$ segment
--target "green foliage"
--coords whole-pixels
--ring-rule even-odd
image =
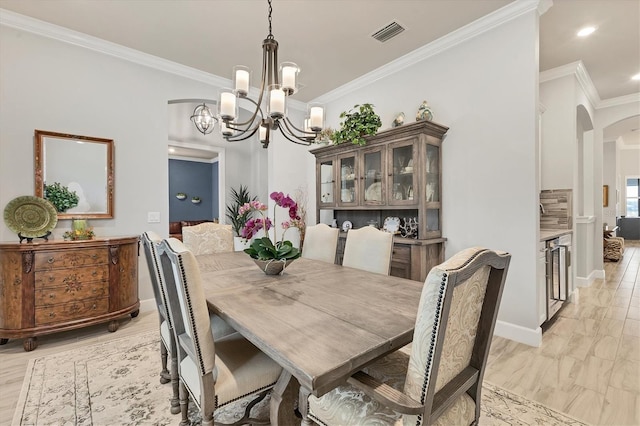
[[[242,229],[251,217],[253,213],[252,211],[248,211],[242,215],[238,215],[239,208],[249,202],[257,200],[257,196],[251,197],[248,190],[248,187],[241,185],[237,191],[233,188],[231,188],[231,203],[226,206],[226,218],[229,219],[232,225],[235,235],[239,236]]]
[[[44,198],[51,202],[58,212],[64,212],[78,205],[79,197],[75,191],[71,191],[66,187],[57,182],[50,185],[44,184]]]
[[[366,103],[361,105],[356,105],[348,112],[342,112],[339,117],[344,119],[340,124],[342,128],[334,133],[333,138],[335,144],[340,144],[348,141],[361,146],[366,144],[364,136],[376,134],[381,125],[380,117],[374,112],[372,104]]]
[[[265,260],[270,260],[274,259],[279,260],[283,260],[296,259],[301,256],[300,250],[294,247],[290,241],[277,242],[275,246],[267,236],[262,238],[256,238],[249,248],[245,249],[244,252],[254,259]]]

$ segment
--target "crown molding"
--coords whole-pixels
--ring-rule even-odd
[[[413,65],[438,54],[522,15],[537,9],[540,0],[517,0],[481,18],[403,56],[380,67],[335,89],[320,96],[312,101],[326,104],[342,97],[347,93],[360,89],[388,76],[392,75]]]
[[[623,105],[633,103],[640,103],[640,93],[635,93],[627,95],[608,99],[604,100],[599,103],[598,108],[605,108]]]

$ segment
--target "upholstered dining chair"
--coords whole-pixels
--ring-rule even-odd
[[[160,341],[160,347],[162,370],[160,374],[160,382],[164,384],[172,381],[173,395],[170,401],[172,414],[176,414],[180,412],[179,398],[179,385],[177,361],[177,352],[173,335],[173,325],[167,311],[166,295],[162,285],[161,285],[163,277],[160,269],[159,260],[157,253],[157,245],[162,242],[162,238],[151,230],[143,233],[141,238],[143,245],[153,291],[159,317],[161,343]],[[212,332],[217,339],[237,332],[217,315],[211,313],[210,318]],[[171,372],[167,368],[167,361],[169,353],[171,356]]]
[[[396,351],[351,376],[346,384],[318,398],[309,395],[307,416],[321,425],[361,425],[365,424],[388,425],[477,425],[480,414],[480,400],[483,377],[502,293],[511,255],[477,247],[464,250],[431,270],[425,281],[418,310],[410,354],[403,350]]]
[[[233,251],[233,235],[232,226],[211,222],[206,222],[192,226],[184,226],[182,229],[182,240],[189,250],[195,255],[210,254]]]
[[[180,406],[182,414],[181,426],[189,425],[188,412],[189,395],[201,412],[203,426],[214,425],[214,413],[218,408],[247,396],[256,395],[255,399],[247,405],[244,417],[232,424],[268,424],[268,419],[262,422],[249,417],[251,408],[262,399],[275,384],[282,371],[279,365],[237,333],[218,339],[212,334],[205,294],[197,261],[194,255],[178,239],[171,238],[162,242],[158,247],[158,251],[163,279],[162,283],[167,297],[168,313],[173,325],[173,331],[178,351],[178,369],[180,380]]]
[[[344,252],[342,265],[345,266],[382,274],[389,275],[392,250],[393,248],[393,234],[379,230],[371,226],[366,226],[361,228],[349,230],[347,235]]]
[[[302,249],[302,257],[310,259],[318,260],[330,263],[335,263],[336,252],[339,233],[338,228],[332,228],[322,222],[316,225],[306,227],[304,243]]]

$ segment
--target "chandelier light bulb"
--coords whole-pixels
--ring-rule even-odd
[[[231,90],[227,89],[223,89],[220,93],[219,105],[220,111],[220,115],[223,120],[234,120],[236,116],[236,95]]]
[[[285,115],[285,92],[280,86],[275,84],[269,87],[269,117],[276,119],[282,119]]]
[[[280,68],[281,72],[282,88],[285,93],[289,95],[294,94],[297,90],[296,81],[297,75],[300,70],[296,64],[291,62],[283,62]]]
[[[234,81],[235,93],[239,96],[243,97],[248,95],[250,82],[250,75],[248,67],[242,65],[234,67]]]

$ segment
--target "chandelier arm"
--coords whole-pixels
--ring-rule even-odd
[[[260,126],[261,125],[258,125],[253,128],[249,129],[247,129],[238,135],[234,136],[225,137],[223,138],[229,142],[236,142],[245,140],[253,136],[256,132]],[[243,137],[238,137],[241,136]]]
[[[284,120],[285,120],[285,124],[289,129],[289,131],[293,134],[294,132],[289,128],[292,128],[297,131],[309,136],[300,136],[303,137],[311,137],[315,138],[318,134],[319,132],[320,131],[316,132],[311,131],[311,132],[303,130],[297,127],[290,121],[288,117],[285,117]]]
[[[313,139],[299,136],[294,133],[291,129],[286,121],[283,120],[284,126],[277,126],[281,131],[282,135],[288,140],[294,143],[301,145],[308,146],[313,143]]]
[[[243,133],[249,130],[249,129],[254,123],[255,119],[259,111],[261,121],[264,117],[262,110],[260,106],[262,99],[262,91],[257,102],[252,99],[248,97],[241,97],[241,99],[244,99],[252,103],[256,106],[256,109],[251,117],[247,121],[243,122],[231,122],[233,121],[226,122],[228,127],[234,130],[242,131]],[[244,130],[241,126],[247,126]],[[236,127],[230,127],[234,125]]]

